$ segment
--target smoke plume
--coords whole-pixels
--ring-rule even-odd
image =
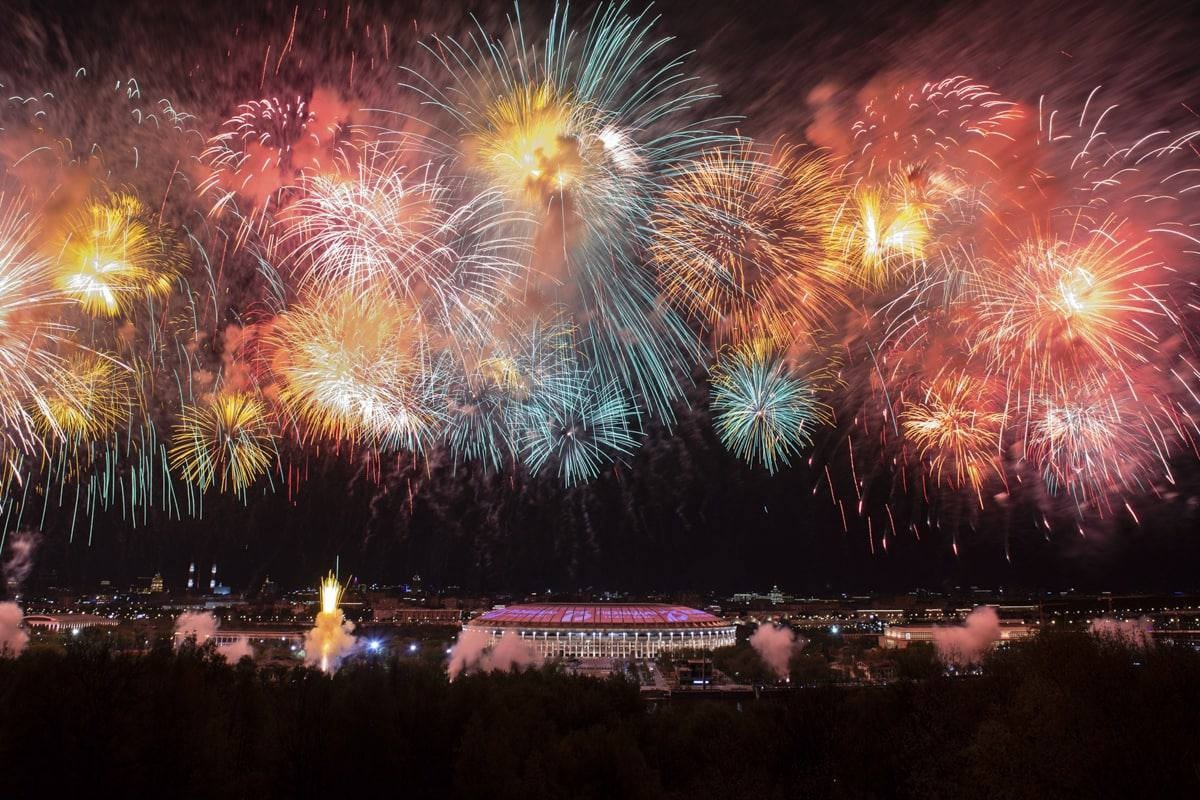
[[[33,532],[18,532],[12,536],[9,542],[9,554],[3,565],[2,571],[5,585],[11,593],[18,591],[32,569],[34,554],[40,542],[40,536]]]
[[[797,644],[794,632],[786,626],[760,625],[750,637],[749,642],[765,664],[773,671],[779,680],[787,680],[789,673],[789,663]]]
[[[0,602],[0,657],[16,657],[23,651],[27,644],[29,639],[27,632],[20,627],[23,616],[22,609],[14,602]]]
[[[940,628],[934,632],[934,641],[940,660],[950,666],[963,667],[979,663],[990,646],[1000,638],[999,618],[995,609],[989,606],[979,606],[966,617],[964,625]]]
[[[219,627],[219,620],[211,612],[184,612],[177,618],[174,628],[175,633],[185,639],[192,639],[201,646],[215,635]],[[217,645],[217,652],[230,662],[235,662],[246,656],[253,657],[255,652],[247,640],[238,640],[237,642]]]
[[[463,629],[451,651],[447,674],[452,681],[462,674],[472,672],[508,671],[519,670],[536,662],[536,654],[524,643],[516,632],[507,630],[495,644],[489,647],[489,638],[487,632],[471,629]]]
[[[1152,645],[1151,633],[1152,629],[1151,621],[1147,616],[1136,619],[1122,620],[1107,618],[1094,619],[1089,626],[1089,633],[1094,636],[1103,640],[1122,644],[1128,647],[1143,649]]]

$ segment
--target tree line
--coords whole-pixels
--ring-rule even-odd
[[[1180,647],[1134,650],[1080,634],[1046,634],[989,656],[979,676],[909,678],[885,687],[808,687],[759,700],[644,703],[632,682],[571,676],[552,667],[520,673],[469,675],[450,683],[437,661],[372,659],[351,662],[331,677],[307,668],[257,668],[248,660],[229,665],[209,647],[172,648],[165,642],[141,656],[115,652],[105,642],[82,640],[63,649],[31,648],[17,659],[0,659],[0,797],[99,796],[190,798],[337,797],[362,790],[390,797],[503,798],[847,798],[1200,797],[1200,654]]]

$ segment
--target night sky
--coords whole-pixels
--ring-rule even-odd
[[[1069,517],[1046,528],[1030,503],[988,504],[982,513],[972,498],[941,497],[931,503],[891,496],[898,529],[884,549],[886,489],[870,489],[859,517],[845,456],[835,433],[818,442],[811,463],[799,463],[773,476],[739,461],[721,446],[708,419],[703,373],[696,373],[692,409],[680,408],[673,429],[647,420],[645,443],[633,456],[589,484],[565,490],[552,473],[531,477],[520,468],[490,473],[474,464],[456,466],[443,454],[385,459],[378,471],[357,455],[309,452],[303,464],[308,478],[292,493],[255,486],[247,503],[211,493],[201,519],[176,520],[158,511],[134,525],[111,512],[72,521],[51,511],[39,548],[38,571],[57,570],[60,581],[129,580],[161,570],[169,584],[181,584],[189,560],[219,563],[223,579],[237,589],[254,587],[267,574],[285,586],[310,584],[339,557],[342,571],[367,582],[406,583],[415,573],[434,586],[458,585],[469,591],[614,590],[732,590],[776,584],[796,593],[890,591],[957,586],[1103,590],[1200,588],[1200,469],[1189,451],[1174,459],[1177,485],[1138,502],[1139,525],[1123,513],[1078,527]],[[657,3],[659,30],[695,52],[688,65],[721,88],[723,113],[745,115],[738,129],[763,140],[804,131],[814,120],[807,98],[819,85],[850,94],[881,75],[972,75],[1022,102],[1077,100],[1098,85],[1136,128],[1186,127],[1200,103],[1199,29],[1177,2],[1120,10],[1093,3],[833,3]],[[8,30],[0,34],[0,74],[73,70],[78,63],[115,64],[142,80],[143,91],[173,96],[181,107],[227,112],[243,86],[257,82],[260,53],[246,43],[286,37],[293,3],[209,2],[181,10],[159,3],[111,4],[7,3]],[[435,17],[446,31],[463,23],[454,13],[396,4],[355,4],[361,12],[392,20],[396,30]],[[822,476],[828,464],[848,512],[846,526]],[[487,18],[498,18],[496,6],[467,3]],[[213,58],[229,45],[234,56]],[[891,485],[886,474],[871,485]],[[907,523],[919,523],[919,541]]]

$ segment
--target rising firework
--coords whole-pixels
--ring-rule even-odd
[[[319,606],[314,627],[306,634],[305,641],[306,664],[318,665],[321,671],[328,673],[335,671],[342,660],[354,647],[355,639],[352,633],[354,625],[345,619],[340,606],[343,588],[331,571],[319,586]]]

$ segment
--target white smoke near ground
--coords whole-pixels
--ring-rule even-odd
[[[506,631],[494,645],[489,646],[489,637],[486,632],[474,629],[463,629],[451,651],[447,669],[450,680],[455,680],[459,675],[472,672],[509,671],[518,670],[536,663],[537,656],[515,631]]]
[[[510,630],[504,633],[485,658],[487,671],[508,671],[519,670],[534,663],[536,655],[533,651],[519,636],[516,632]]]
[[[964,667],[979,663],[991,645],[1000,639],[1000,627],[998,614],[994,608],[989,606],[980,606],[969,613],[962,626],[942,627],[934,631],[934,641],[940,661],[950,666]]]
[[[1152,645],[1152,625],[1149,617],[1141,617],[1137,619],[1120,620],[1109,618],[1100,618],[1092,621],[1088,630],[1090,634],[1100,639],[1121,644],[1133,648],[1144,649]]]
[[[0,657],[16,657],[24,650],[29,640],[28,634],[21,626],[23,615],[22,609],[14,602],[0,602]]]
[[[483,631],[467,628],[463,628],[451,650],[450,657],[447,669],[450,680],[454,680],[460,675],[476,666],[481,659],[488,644],[488,635]]]
[[[342,610],[338,608],[331,612],[321,612],[317,614],[314,627],[305,634],[305,663],[311,666],[316,666],[327,672],[334,672],[343,660],[352,653],[356,646],[356,639],[353,634],[354,624],[346,619]]]
[[[40,536],[33,532],[18,532],[9,539],[7,558],[3,562],[2,571],[5,585],[12,591],[18,591],[31,571],[33,566],[34,555],[40,542]]]
[[[786,626],[760,625],[750,637],[749,643],[763,661],[775,674],[779,680],[787,680],[789,673],[789,664],[793,653],[797,647],[797,640],[794,632]]]
[[[220,624],[215,615],[209,612],[184,612],[177,618],[174,628],[177,637],[177,645],[189,639],[194,640],[197,645],[203,645],[217,633]],[[216,649],[228,662],[233,663],[246,656],[254,657],[254,650],[247,640],[239,640],[233,643],[217,644]]]

